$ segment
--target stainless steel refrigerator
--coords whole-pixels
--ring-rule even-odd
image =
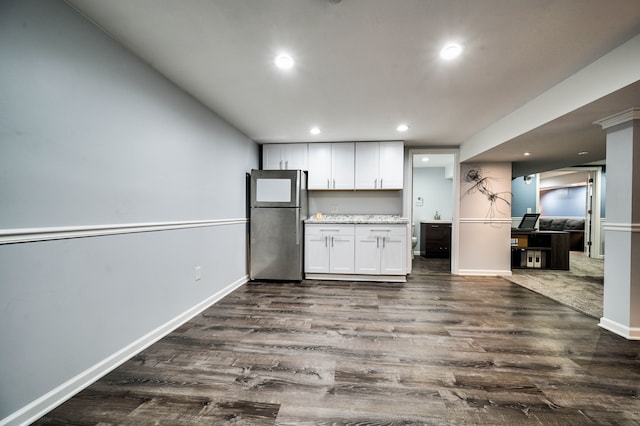
[[[250,280],[303,280],[304,251],[303,223],[307,216],[307,172],[299,170],[252,170],[250,189]]]

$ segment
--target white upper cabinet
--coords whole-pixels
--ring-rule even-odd
[[[355,189],[403,189],[404,153],[404,144],[401,142],[361,142],[355,144]]]
[[[308,147],[308,189],[313,190],[354,190],[354,143],[310,143]]]
[[[298,143],[294,144],[263,144],[263,170],[293,170],[297,169],[304,170],[308,170],[308,159],[307,144],[303,143]]]

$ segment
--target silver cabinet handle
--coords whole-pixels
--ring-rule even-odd
[[[380,189],[384,188],[383,187],[383,178],[380,178]]]
[[[288,170],[288,160],[286,160],[285,163],[285,169]]]
[[[331,240],[331,247],[334,247],[334,238],[332,235]]]
[[[377,247],[378,249],[379,247],[379,237],[376,237]]]
[[[385,248],[386,242],[386,237],[382,237],[383,239],[383,249]]]
[[[374,189],[377,189],[377,178],[375,178],[374,181]]]
[[[327,189],[330,189],[330,179],[327,179]]]
[[[333,188],[334,190],[336,186],[335,185],[335,179],[333,179]]]
[[[328,247],[328,236],[326,236],[324,237],[325,241],[325,247]]]

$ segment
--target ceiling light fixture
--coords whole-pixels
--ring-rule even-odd
[[[577,153],[579,154],[577,155],[586,155],[590,153],[587,151],[582,151]]]
[[[406,124],[401,124],[397,126],[396,130],[400,132],[406,132],[409,128],[410,127]]]
[[[429,161],[429,157],[422,157],[421,161],[423,162],[427,162]]]
[[[313,135],[317,135],[321,133],[321,131],[318,127],[314,127],[310,129],[310,133]]]
[[[281,54],[277,56],[276,57],[274,61],[276,66],[281,69],[286,70],[293,68],[293,67],[295,63],[292,57],[286,54]]]
[[[532,154],[529,152],[524,152],[523,155],[525,156],[529,156]]]
[[[449,43],[442,48],[440,52],[440,57],[444,60],[451,60],[457,58],[462,53],[463,49],[462,45],[455,43]]]

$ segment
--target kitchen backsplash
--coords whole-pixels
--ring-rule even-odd
[[[309,214],[311,215],[321,211],[324,214],[402,214],[402,191],[309,191]]]

